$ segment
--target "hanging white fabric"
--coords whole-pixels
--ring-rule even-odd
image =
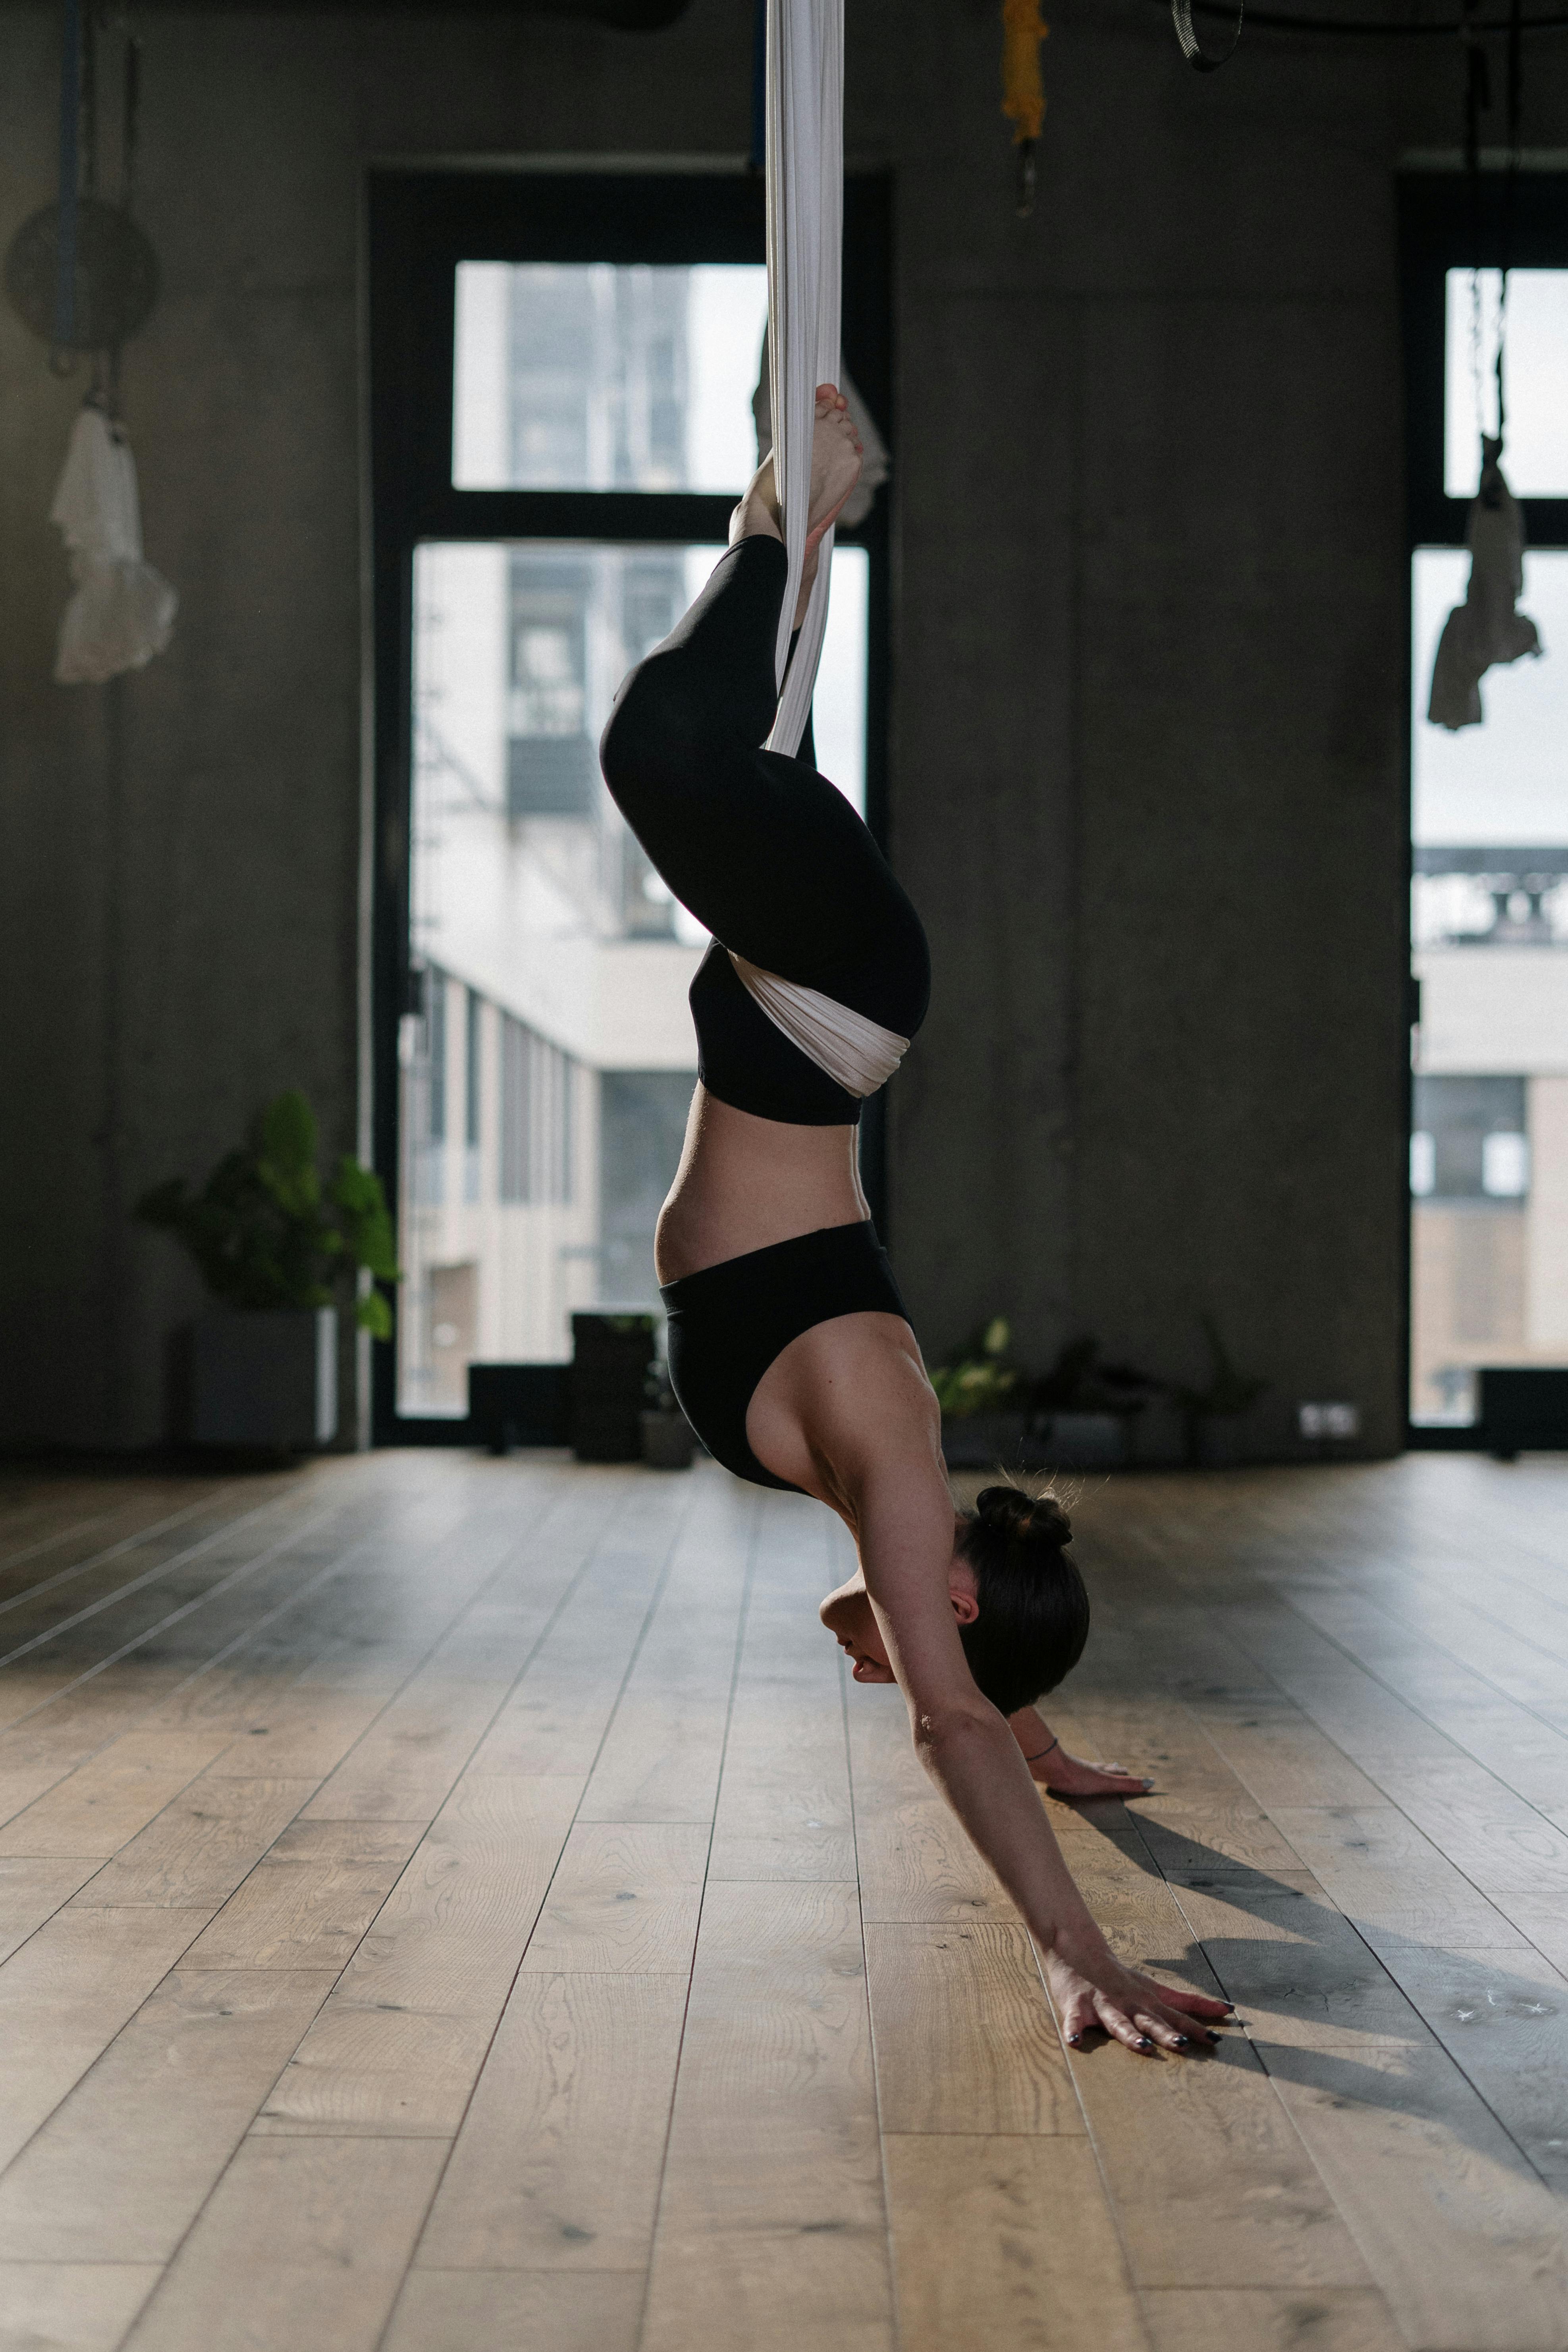
[[[862,1099],[878,1091],[895,1074],[910,1042],[821,992],[786,980],[752,964],[731,950],[731,961],[746,989],[772,1023],[802,1052],[848,1093]]]
[[[54,676],[58,683],[102,683],[121,672],[142,667],[169,644],[178,599],[172,586],[143,558],[135,463],[122,429],[92,405],[79,414],[51,509],[51,519],[65,538],[75,591],[63,615]]]
[[[766,96],[766,184],[770,376],[775,484],[783,512],[788,568],[775,659],[782,697],[768,748],[794,756],[804,733],[821,653],[828,600],[833,536],[829,531],[821,544],[817,573],[793,663],[788,660],[793,618],[804,572],[816,384],[839,381],[843,171],[843,0],[767,0]]]

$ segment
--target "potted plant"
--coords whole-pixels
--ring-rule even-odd
[[[934,1368],[929,1376],[943,1416],[943,1453],[950,1467],[984,1466],[1018,1455],[1020,1466],[1026,1423],[1021,1391],[1024,1375],[1008,1359],[1012,1335],[1007,1318],[995,1315],[982,1325],[949,1363]]]
[[[1163,1384],[1131,1365],[1101,1363],[1098,1340],[1086,1333],[1065,1345],[1049,1370],[1029,1384],[1028,1402],[1033,1416],[1032,1432],[1039,1439],[1053,1465],[1066,1467],[1121,1466],[1131,1458],[1131,1424]]]
[[[642,1455],[640,1418],[646,1400],[646,1384],[657,1362],[656,1318],[652,1313],[594,1310],[573,1313],[574,1354],[569,1374],[570,1420],[574,1450],[579,1461],[603,1463],[637,1462]]]
[[[664,1362],[657,1362],[647,1375],[644,1389],[647,1402],[639,1418],[642,1460],[651,1468],[687,1470],[691,1466],[696,1437],[674,1394]]]
[[[1182,1416],[1185,1433],[1186,1459],[1190,1466],[1228,1466],[1240,1459],[1239,1422],[1268,1387],[1264,1380],[1240,1374],[1228,1355],[1215,1318],[1207,1313],[1200,1318],[1210,1358],[1209,1380],[1202,1389],[1173,1384],[1169,1391]]]
[[[196,1321],[192,1355],[189,1435],[195,1443],[286,1449],[331,1443],[337,1430],[335,1297],[363,1270],[379,1281],[398,1281],[394,1235],[380,1179],[348,1154],[324,1186],[317,1171],[317,1122],[303,1093],[289,1089],[259,1111],[246,1142],[219,1160],[198,1192],[175,1177],[146,1192],[135,1209],[140,1221],[172,1233],[189,1251],[218,1306]],[[375,1338],[390,1338],[393,1319],[386,1297],[371,1288],[356,1300],[356,1321]]]

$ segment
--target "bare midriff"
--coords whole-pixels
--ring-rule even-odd
[[[856,1128],[803,1126],[771,1120],[735,1108],[711,1096],[699,1083],[691,1105],[681,1162],[658,1221],[655,1261],[660,1282],[672,1282],[737,1256],[826,1227],[861,1223],[870,1213],[858,1178]]]

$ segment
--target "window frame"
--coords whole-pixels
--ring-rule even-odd
[[[570,541],[720,544],[727,538],[732,495],[684,492],[454,489],[451,479],[456,268],[459,260],[665,264],[765,260],[764,193],[760,176],[737,167],[654,172],[553,166],[537,168],[384,167],[368,173],[366,198],[371,634],[370,1033],[373,1156],[395,1223],[399,1213],[398,1034],[402,1017],[417,1009],[410,937],[414,551],[422,541]],[[844,361],[889,445],[893,442],[890,289],[891,182],[886,173],[851,173],[845,184]],[[885,845],[888,783],[889,521],[885,492],[863,523],[838,535],[868,553],[866,782],[868,824]],[[371,1428],[374,1443],[469,1444],[468,1420],[410,1415],[397,1411],[395,1341],[373,1343]],[[885,1130],[881,1100],[871,1101],[862,1126],[862,1173],[874,1216],[885,1223]]]
[[[1446,468],[1447,275],[1453,269],[1500,268],[1506,255],[1510,268],[1568,269],[1568,171],[1519,171],[1513,177],[1510,218],[1505,171],[1490,167],[1481,173],[1478,202],[1463,170],[1406,171],[1399,176],[1398,208],[1405,431],[1405,691],[1403,709],[1408,857],[1405,925],[1415,869],[1413,829],[1415,647],[1409,628],[1414,555],[1424,547],[1463,547],[1470,500],[1447,496]],[[1414,1423],[1410,1416],[1413,1251],[1408,1139],[1414,1131],[1414,1055],[1406,1054],[1404,1076],[1405,1147],[1400,1160],[1403,1202],[1403,1315],[1400,1352],[1405,1447],[1412,1451],[1486,1451],[1480,1423],[1458,1427]],[[1568,549],[1568,498],[1521,498],[1527,548]],[[1411,981],[1412,1027],[1419,1012]]]

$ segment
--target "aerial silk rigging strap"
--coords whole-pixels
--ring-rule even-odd
[[[793,618],[804,570],[816,384],[839,377],[843,174],[843,0],[767,0],[766,176],[770,384],[776,488],[783,511],[788,569],[774,663],[782,698],[768,748],[794,756],[804,734],[822,647],[828,603],[833,533],[822,541],[817,574],[793,660],[789,657]]]
[[[82,29],[79,0],[64,0],[62,17],[62,57],[59,143],[59,174],[54,329],[56,350],[68,352],[77,333],[75,313],[81,95]]]

